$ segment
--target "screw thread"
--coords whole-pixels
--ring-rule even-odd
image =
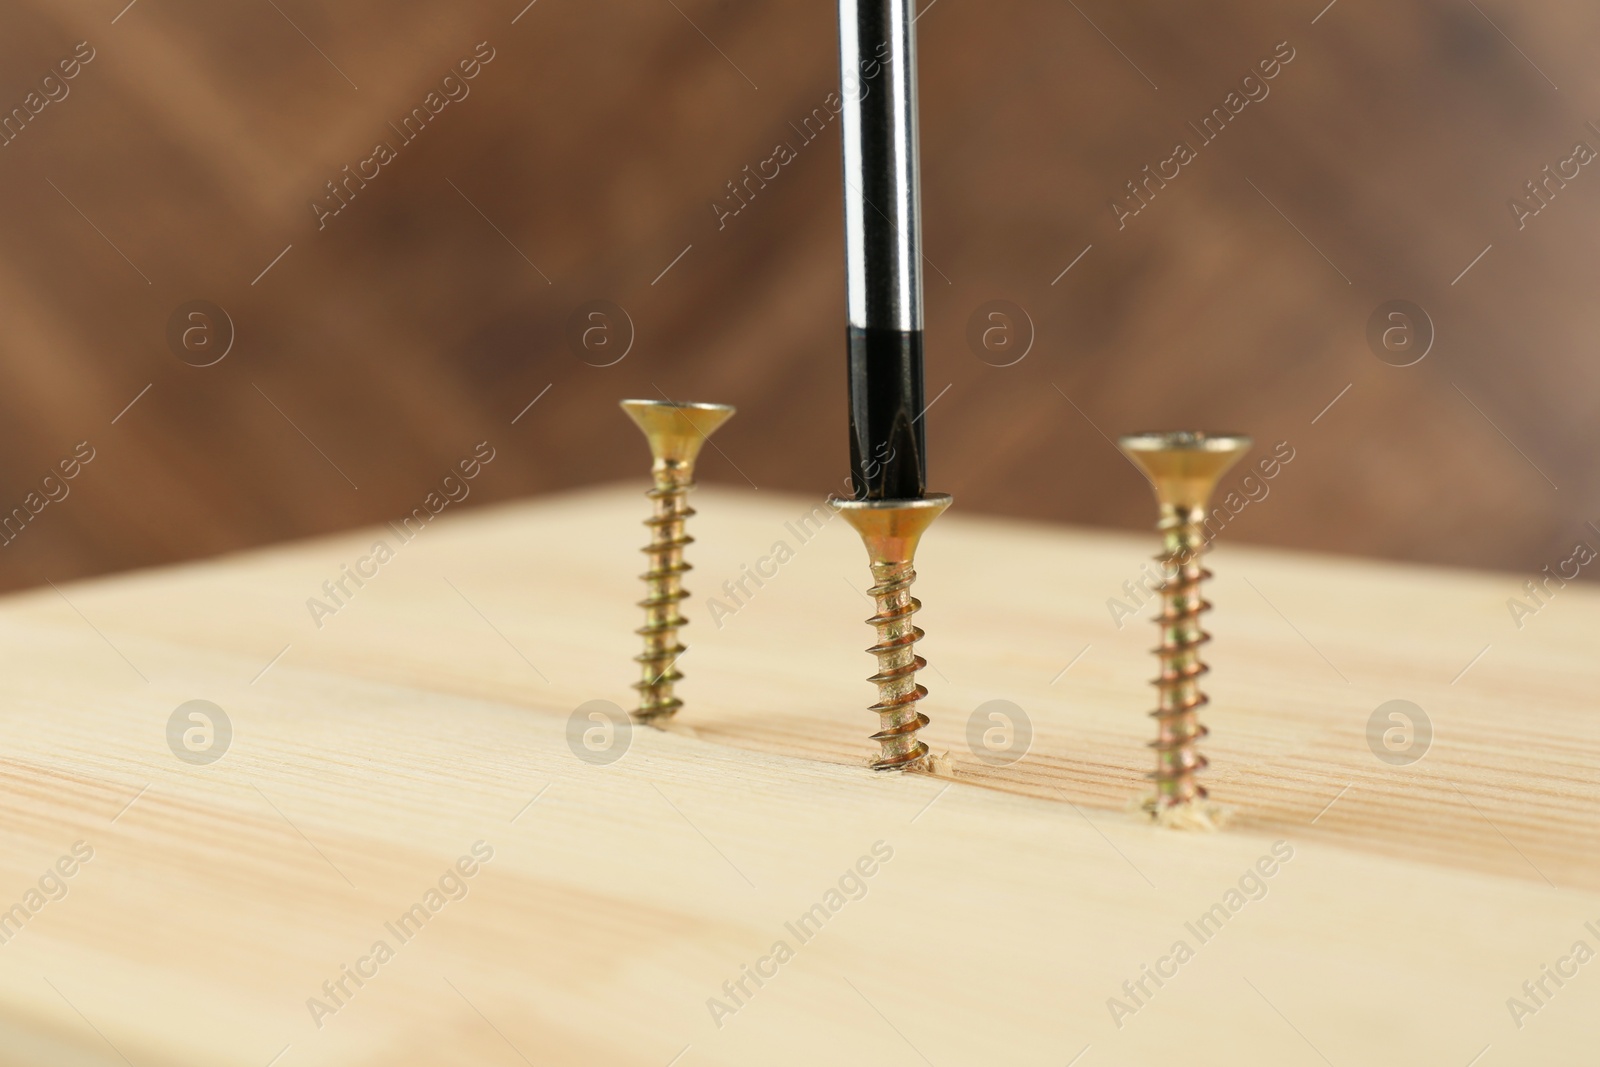
[[[687,504],[687,493],[695,484],[687,474],[672,469],[656,471],[654,487],[646,493],[654,504],[653,514],[644,523],[651,533],[649,544],[642,549],[649,559],[648,571],[641,576],[646,585],[646,598],[638,603],[645,611],[645,625],[635,631],[644,638],[644,651],[634,659],[641,665],[641,680],[633,685],[640,694],[639,705],[633,716],[643,723],[672,716],[684,702],[674,695],[674,685],[684,677],[676,668],[677,659],[687,650],[678,639],[678,630],[688,622],[679,611],[679,604],[690,595],[681,585],[681,576],[692,568],[683,558],[683,548],[694,541],[685,531],[686,520],[696,512]]]
[[[871,564],[875,583],[869,591],[878,610],[867,622],[877,628],[878,642],[867,650],[878,658],[878,672],[868,680],[878,685],[878,702],[869,709],[880,715],[880,731],[871,736],[881,744],[881,754],[873,764],[875,770],[908,769],[930,751],[915,735],[931,721],[917,709],[917,703],[929,694],[926,688],[915,681],[916,671],[928,665],[914,650],[915,643],[926,634],[911,622],[911,616],[921,608],[921,603],[909,593],[916,574],[910,561]]]
[[[1161,672],[1153,682],[1159,694],[1157,709],[1150,714],[1157,722],[1157,740],[1151,744],[1157,755],[1155,803],[1159,809],[1204,799],[1208,792],[1196,782],[1195,775],[1207,766],[1207,760],[1196,751],[1196,743],[1209,734],[1207,728],[1198,721],[1198,710],[1210,701],[1199,687],[1199,678],[1210,669],[1200,658],[1199,647],[1211,638],[1200,626],[1199,617],[1212,606],[1200,596],[1200,585],[1212,575],[1198,562],[1207,545],[1201,510],[1166,517],[1161,524],[1166,550],[1157,558],[1163,567],[1162,612],[1155,620],[1162,633],[1157,653]]]

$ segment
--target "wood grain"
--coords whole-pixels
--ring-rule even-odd
[[[681,726],[634,732],[620,760],[593,766],[569,747],[569,717],[586,700],[628,701],[644,486],[627,485],[438,519],[317,627],[305,601],[390,532],[382,529],[12,596],[0,604],[0,659],[5,671],[0,909],[20,900],[80,840],[95,853],[0,948],[0,1063],[95,1065],[918,1063],[1272,1063],[1584,1063],[1600,985],[1583,969],[1516,1026],[1506,1003],[1600,924],[1595,725],[1589,686],[1600,598],[1569,586],[1517,631],[1504,606],[1514,577],[1359,563],[1224,544],[1214,555],[1209,785],[1238,821],[1221,835],[1157,832],[1127,810],[1147,765],[1151,625],[1137,618],[1118,628],[1105,604],[1139,569],[1155,539],[947,515],[928,533],[920,561],[932,743],[950,756],[945,776],[871,774],[865,556],[851,531],[832,520],[802,545],[785,527],[816,502],[762,491],[698,490]],[[1032,721],[1032,749],[1012,767],[989,767],[966,744],[968,716],[992,699],[1014,700]],[[1368,717],[1393,698],[1416,701],[1433,721],[1433,746],[1412,766],[1383,764],[1368,746]],[[231,748],[204,767],[177,760],[165,737],[172,710],[190,699],[214,700],[233,722]],[[795,554],[719,627],[709,621],[706,596],[786,539]],[[388,928],[480,842],[494,854],[403,944]],[[381,940],[394,955],[317,1025],[307,1002]],[[1136,1000],[1123,990],[1181,942],[1193,955]],[[735,1001],[722,987],[758,964],[774,975]],[[1227,917],[1203,939],[1188,927],[1220,903]],[[821,903],[826,919],[803,940],[789,927]],[[762,964],[781,940],[793,957]]]

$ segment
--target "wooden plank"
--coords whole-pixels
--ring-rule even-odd
[[[0,1064],[312,1064],[981,1062],[1022,1064],[1198,1062],[1469,1063],[1578,1062],[1600,986],[1580,975],[1533,1001],[1521,990],[1581,940],[1600,948],[1594,770],[1600,736],[1588,699],[1599,597],[1569,586],[1516,630],[1505,607],[1520,580],[1222,546],[1214,555],[1211,788],[1238,816],[1222,835],[1158,832],[1127,811],[1147,764],[1151,626],[1135,618],[1118,628],[1105,602],[1138,574],[1154,540],[948,515],[933,527],[921,556],[932,744],[951,758],[944,776],[871,775],[864,553],[851,530],[828,519],[802,542],[792,527],[816,502],[755,492],[698,492],[682,723],[672,731],[636,730],[620,760],[597,766],[573,754],[567,720],[582,702],[630,696],[644,498],[630,485],[445,518],[407,543],[383,530],[13,596],[0,603],[5,692],[0,909],[20,902],[78,841],[93,849],[0,946]],[[1368,717],[1395,698],[1416,701],[1434,723],[1432,749],[1409,767],[1380,762],[1367,744]],[[1028,756],[1006,768],[982,763],[966,744],[968,716],[996,698],[1020,705],[1035,733]],[[173,709],[198,698],[224,708],[234,732],[225,756],[204,766],[178,760],[166,741]],[[317,626],[305,602],[380,539],[394,555]],[[705,598],[781,542],[793,557],[715,625]],[[428,919],[403,940],[390,926],[420,902]],[[364,985],[323,991],[366,957]],[[1513,1021],[1511,996],[1538,1010]]]

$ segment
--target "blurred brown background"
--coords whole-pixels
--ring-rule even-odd
[[[704,479],[822,496],[846,475],[838,128],[804,146],[794,129],[837,87],[835,13],[829,3],[627,0],[467,2],[14,0],[0,11],[0,108],[24,108],[0,154],[0,507],[14,509],[84,440],[95,456],[0,552],[0,583],[10,588],[216,553],[406,514],[481,440],[496,450],[468,505],[645,474],[646,451],[615,402],[628,395],[730,401],[741,409],[704,460]],[[1260,455],[1286,440],[1296,455],[1226,536],[1288,546],[1529,572],[1568,556],[1578,538],[1600,546],[1594,344],[1600,167],[1583,166],[1520,231],[1507,201],[1584,141],[1598,148],[1600,9],[1550,2],[1126,3],[933,2],[920,17],[931,484],[971,511],[1147,529],[1154,515],[1146,487],[1104,435],[1189,425],[1253,432]],[[1396,297],[1424,307],[1438,336],[1420,364],[1391,367],[1368,348],[1368,317]],[[173,354],[168,319],[192,299],[225,308],[237,335],[221,363],[195,368]],[[993,299],[1024,308],[1036,337],[1021,362],[980,358],[967,341],[973,313]],[[1107,203],[1184,139],[1197,154],[1122,230]],[[1294,56],[1210,145],[1191,129],[1275,49]],[[722,229],[711,205],[783,140],[799,155]],[[611,321],[613,348],[587,351],[569,340],[574,312],[598,299],[624,308],[634,336],[623,360],[628,324]],[[409,144],[395,129],[475,49],[489,59]],[[383,140],[396,154],[322,227],[311,205]],[[94,56],[68,81],[40,82],[85,39]]]

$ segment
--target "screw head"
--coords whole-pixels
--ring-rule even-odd
[[[1204,511],[1219,480],[1252,446],[1253,440],[1247,435],[1193,431],[1143,432],[1121,436],[1118,445],[1149,479],[1159,503],[1179,511]]]
[[[620,405],[645,435],[657,466],[692,468],[705,441],[725,422],[735,414],[736,409],[730,405],[710,403],[693,403],[664,400],[621,400]]]
[[[934,493],[918,499],[902,500],[857,500],[832,497],[829,502],[861,536],[872,563],[895,563],[912,561],[921,535],[952,502],[950,494]]]

